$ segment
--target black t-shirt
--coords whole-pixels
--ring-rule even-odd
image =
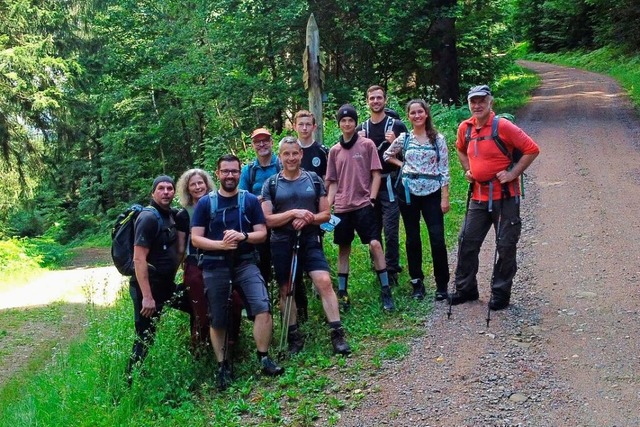
[[[198,250],[191,244],[190,233],[190,216],[189,209],[183,208],[177,213],[175,218],[177,231],[184,232],[186,235],[186,240],[187,246],[185,249],[187,256],[192,255],[196,255]],[[193,212],[193,208],[191,208],[191,212]]]
[[[388,119],[392,120],[391,129],[397,138],[402,132],[407,132],[407,128],[401,120],[393,119],[386,115],[385,118],[378,123],[373,123],[369,120],[358,126],[356,132],[364,129],[366,133],[365,137],[372,140],[376,145],[379,157],[382,164],[382,174],[386,174],[398,169],[395,165],[391,165],[383,160],[383,153],[389,148],[390,144],[385,137],[385,132],[387,128]]]
[[[151,206],[155,208],[162,218],[160,225],[157,217],[155,213],[147,210],[142,211],[138,216],[135,223],[134,232],[134,245],[145,247],[150,249],[146,260],[149,265],[150,280],[157,278],[163,280],[173,280],[178,268],[177,238],[176,225],[172,212],[163,209],[152,201]]]
[[[326,174],[328,154],[329,151],[327,147],[315,141],[314,141],[312,145],[303,149],[303,157],[301,163],[301,167],[307,171],[314,172],[323,179]]]

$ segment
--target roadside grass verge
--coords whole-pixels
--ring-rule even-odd
[[[400,276],[399,286],[393,290],[397,310],[392,314],[383,313],[379,299],[379,286],[366,248],[354,242],[351,260],[350,289],[352,309],[341,317],[354,353],[349,357],[333,356],[320,301],[310,296],[309,320],[301,326],[308,339],[303,352],[284,361],[285,375],[275,379],[259,376],[250,322],[244,319],[239,347],[234,359],[235,380],[230,389],[222,393],[216,391],[215,370],[212,353],[196,359],[189,352],[188,317],[183,313],[170,310],[161,319],[157,337],[142,368],[135,373],[132,387],[128,388],[123,374],[133,339],[133,322],[130,301],[125,288],[111,308],[88,307],[86,331],[82,338],[63,348],[55,348],[45,367],[34,366],[22,372],[19,382],[13,381],[0,390],[0,425],[13,427],[25,425],[122,426],[167,426],[184,425],[243,426],[282,426],[337,425],[343,408],[356,408],[367,394],[379,392],[377,380],[388,371],[389,364],[399,362],[411,352],[411,340],[423,335],[426,316],[435,308],[432,299],[434,289],[427,234],[423,224],[424,268],[429,295],[423,302],[411,300],[406,269]],[[448,249],[453,250],[464,211],[467,186],[455,154],[455,133],[458,123],[469,115],[467,108],[451,108],[435,105],[432,112],[438,129],[446,135],[450,153],[452,211],[445,217]],[[538,81],[529,74],[516,69],[493,86],[501,101],[498,111],[509,111],[506,106],[516,107],[526,99],[520,92],[529,92]],[[324,242],[330,265],[335,265],[338,252],[329,233]],[[275,357],[280,330],[279,319],[275,314],[275,330],[271,354]],[[402,260],[406,258],[401,242]],[[443,302],[436,309],[446,309]]]
[[[561,53],[548,54],[538,53],[530,53],[524,56],[524,59],[553,63],[566,66],[570,66],[607,75],[612,77],[617,80],[620,84],[628,93],[636,109],[640,110],[640,55],[630,55],[623,52],[618,48],[609,46],[592,51],[584,51],[580,50]]]

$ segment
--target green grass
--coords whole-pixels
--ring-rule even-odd
[[[628,93],[637,109],[640,109],[640,55],[630,55],[626,54],[614,47],[604,47],[593,51],[574,51],[562,53],[548,54],[529,54],[525,56],[525,59],[552,63],[579,68],[608,75],[617,80],[620,84]]]
[[[333,356],[320,300],[310,298],[310,319],[301,327],[308,338],[303,352],[284,361],[286,374],[276,379],[261,377],[258,372],[250,322],[243,321],[241,343],[235,365],[236,380],[227,392],[219,393],[215,387],[213,355],[196,360],[189,353],[188,318],[182,313],[170,310],[162,319],[157,338],[141,371],[136,374],[132,389],[127,387],[123,375],[133,338],[133,324],[130,300],[124,291],[112,308],[89,307],[86,336],[64,349],[53,352],[46,367],[35,366],[27,369],[0,390],[0,425],[12,427],[26,425],[55,426],[173,426],[178,425],[245,426],[282,426],[337,425],[342,409],[357,408],[367,394],[378,392],[376,377],[384,374],[385,361],[399,361],[409,355],[411,339],[424,334],[425,317],[431,312],[434,303],[429,299],[419,303],[411,299],[406,270],[400,275],[400,286],[393,291],[397,309],[393,314],[384,313],[379,302],[379,287],[365,246],[354,243],[351,261],[350,290],[352,308],[342,318],[353,353],[351,357]],[[455,153],[455,131],[459,122],[470,114],[466,108],[451,108],[435,105],[433,111],[437,127],[446,135],[450,150],[452,211],[445,217],[448,248],[454,248],[465,205],[466,186]],[[528,74],[519,74],[515,70],[497,84],[503,104],[515,107],[526,98],[519,93],[531,90],[536,81]],[[433,291],[429,249],[427,244],[424,251],[424,268],[427,286]],[[329,234],[325,245],[330,264],[335,265],[338,254]],[[273,343],[277,341],[281,329],[277,320]],[[426,230],[423,225],[423,243],[427,242]],[[401,244],[402,260],[406,258]]]

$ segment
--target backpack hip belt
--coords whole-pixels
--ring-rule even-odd
[[[488,186],[488,211],[492,213],[493,207],[493,198],[494,182],[500,182],[496,177],[492,180],[486,181],[481,182],[477,180],[479,191],[479,195],[482,195],[482,186]],[[509,186],[514,186],[516,181],[511,182],[506,184],[499,184],[503,186],[503,191],[504,193],[504,187],[508,188],[506,191],[510,198],[511,196],[511,191],[509,190]],[[519,202],[519,198],[516,191],[514,191],[515,196],[517,205]]]

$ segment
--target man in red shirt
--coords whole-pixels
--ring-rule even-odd
[[[477,277],[480,248],[491,226],[495,228],[498,256],[491,285],[490,310],[501,310],[509,305],[513,280],[517,270],[516,247],[521,231],[521,222],[519,210],[520,192],[519,177],[539,154],[539,147],[528,135],[509,120],[498,119],[498,136],[509,153],[519,150],[523,156],[516,162],[502,152],[492,135],[492,128],[495,114],[492,110],[493,98],[489,86],[481,85],[472,88],[467,95],[471,118],[462,122],[458,128],[456,146],[459,159],[464,170],[466,180],[474,185],[469,207],[459,238],[459,256],[455,274],[454,292],[450,296],[452,306],[479,299]]]

